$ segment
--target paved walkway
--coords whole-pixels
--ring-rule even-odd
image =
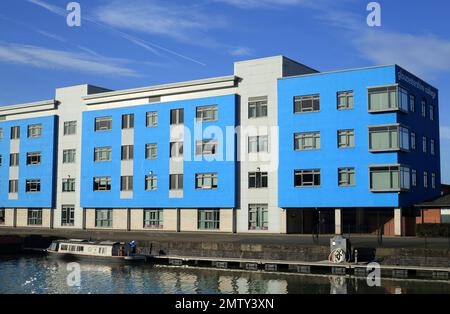
[[[137,241],[174,242],[239,242],[245,244],[288,245],[294,245],[307,246],[318,245],[314,240],[312,235],[276,235],[252,234],[202,233],[190,233],[184,232],[180,233],[170,232],[141,232],[135,231],[131,232],[121,231],[95,231],[73,230],[60,230],[54,229],[50,230],[9,228],[0,228],[0,237],[3,235],[37,235],[69,238],[106,240],[129,241],[133,240]],[[380,247],[389,248],[450,249],[450,239],[444,238],[434,238],[400,237],[384,237],[381,245],[379,244],[376,236],[368,235],[358,235],[344,235],[350,238],[353,246],[356,247],[375,248]],[[331,235],[319,235],[319,244],[325,246],[329,246],[329,242]]]

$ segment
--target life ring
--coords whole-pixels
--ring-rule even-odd
[[[335,263],[336,264],[345,262],[346,258],[346,253],[343,249],[339,248],[335,248],[337,249],[332,250],[328,258],[329,262]]]

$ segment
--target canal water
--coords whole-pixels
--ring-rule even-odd
[[[52,294],[56,293],[87,294],[211,294],[223,293],[230,294],[267,294],[284,294],[288,293],[301,294],[305,293],[322,294],[380,294],[421,293],[434,294],[443,293],[450,294],[450,281],[428,281],[381,279],[381,287],[369,287],[365,279],[350,278],[335,276],[316,276],[292,274],[273,274],[258,272],[230,271],[225,270],[153,266],[148,264],[132,265],[109,265],[94,263],[80,263],[80,286],[68,286],[67,277],[74,279],[72,269],[68,269],[66,262],[35,255],[28,256],[0,256],[0,293]]]

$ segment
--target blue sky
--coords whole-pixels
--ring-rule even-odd
[[[0,105],[28,102],[54,98],[54,88],[86,83],[113,89],[121,89],[232,74],[234,61],[282,54],[322,71],[347,68],[397,63],[440,89],[441,149],[444,182],[450,183],[450,44],[449,1],[436,0],[423,1],[393,0],[378,1],[382,9],[382,27],[367,27],[366,21],[368,0],[183,0],[130,0],[124,1],[80,0],[82,20],[81,27],[68,27],[66,23],[66,0],[2,0],[0,14]]]

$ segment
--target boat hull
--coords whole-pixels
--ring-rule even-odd
[[[48,258],[63,260],[69,262],[83,261],[107,263],[131,264],[138,263],[142,263],[146,261],[146,257],[141,255],[131,256],[102,256],[82,255],[76,254],[62,253],[51,251],[46,251]]]

